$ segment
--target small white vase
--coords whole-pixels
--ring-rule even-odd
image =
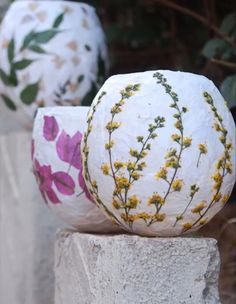
[[[81,231],[103,233],[108,233],[117,232],[121,230],[117,225],[112,223],[101,211],[92,200],[91,196],[87,190],[82,174],[82,166],[80,146],[82,138],[86,125],[86,115],[88,111],[89,107],[57,107],[51,108],[39,109],[34,123],[32,147],[33,169],[42,195],[46,203],[51,210],[67,223]]]
[[[9,120],[18,119],[24,127],[31,128],[34,116],[38,107],[61,105],[67,106],[84,104],[89,105],[104,80],[108,68],[107,49],[104,34],[94,8],[86,4],[67,1],[17,1],[11,5],[2,22],[0,32],[0,96],[2,100],[0,109],[5,106],[14,113]]]
[[[236,136],[234,121],[221,94],[210,80],[202,76],[189,73],[168,71],[149,71],[147,72],[113,76],[107,80],[94,100],[89,113],[87,131],[84,136],[83,156],[84,164],[84,176],[88,187],[97,203],[112,219],[116,221],[124,228],[134,233],[143,235],[164,236],[173,236],[180,235],[197,230],[205,224],[222,208],[229,198],[235,182],[235,140]]]

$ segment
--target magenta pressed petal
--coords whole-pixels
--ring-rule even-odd
[[[49,199],[53,204],[57,204],[61,203],[53,189],[49,189],[51,190],[46,191],[46,193]]]
[[[93,202],[93,199],[91,195],[88,190],[87,185],[86,187],[85,181],[82,174],[82,169],[79,174],[78,180],[79,182],[79,184],[85,195],[89,200]]]
[[[64,172],[57,172],[53,174],[53,180],[56,187],[59,192],[65,195],[73,195],[75,191],[75,184],[71,176],[68,174]]]
[[[56,146],[58,156],[61,160],[66,162],[78,169],[82,168],[81,167],[81,159],[80,146],[82,137],[82,133],[78,132],[72,137],[63,130],[57,141]]]
[[[43,133],[45,139],[49,141],[53,141],[57,137],[59,130],[58,124],[55,118],[56,117],[50,116],[44,116],[44,120]]]

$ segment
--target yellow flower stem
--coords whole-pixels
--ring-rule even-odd
[[[197,162],[197,169],[199,166],[200,160],[202,153],[201,151],[199,154],[199,156]]]

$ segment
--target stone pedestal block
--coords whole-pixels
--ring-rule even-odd
[[[131,235],[117,235],[113,236],[72,233],[68,231],[63,231],[58,234],[56,246],[55,273],[56,279],[55,304],[133,304],[176,304],[204,304],[213,304],[220,303],[218,292],[218,280],[220,261],[216,241],[209,238],[148,238]]]

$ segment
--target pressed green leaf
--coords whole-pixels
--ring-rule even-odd
[[[11,110],[16,111],[17,109],[14,103],[9,97],[4,94],[1,94],[1,96],[6,106]]]
[[[13,67],[17,70],[22,70],[29,66],[34,60],[27,59],[23,59],[23,60],[18,61],[13,64]]]
[[[33,103],[36,100],[39,89],[39,82],[28,85],[25,89],[23,89],[20,95],[21,99],[24,104],[29,105]]]
[[[80,75],[78,78],[78,83],[81,83],[84,79],[84,75]]]
[[[59,15],[55,20],[53,24],[53,28],[58,28],[62,22],[64,18],[64,13],[63,13]]]
[[[34,39],[36,43],[41,44],[45,44],[51,40],[53,38],[59,33],[60,33],[60,31],[53,29],[52,30],[48,30],[36,33],[35,32],[35,37]]]
[[[214,38],[210,40],[205,44],[205,45],[202,51],[202,53],[206,58],[210,58],[209,59],[217,56],[218,57],[222,55],[224,51],[228,48],[228,44],[223,40],[218,38]]]
[[[91,89],[90,90],[83,99],[82,101],[82,105],[86,106],[90,106],[97,92],[97,88],[95,83],[93,81],[91,87]]]
[[[236,15],[235,13],[231,13],[227,15],[224,19],[222,23],[220,28],[221,32],[228,34],[233,34],[231,33],[236,32]]]
[[[230,108],[232,108],[236,106],[236,74],[234,74],[234,75],[226,77],[224,81],[222,83],[220,88],[221,92],[228,104]]]
[[[85,43],[85,48],[87,51],[91,51],[91,49],[90,45],[86,44]]]
[[[38,45],[32,45],[28,47],[30,48],[29,49],[34,52],[37,53],[42,54],[46,54],[46,52],[43,48]]]
[[[21,51],[27,48],[30,44],[35,38],[35,34],[37,34],[33,31],[32,31],[28,33],[25,37],[23,41],[22,48],[21,46]]]
[[[9,76],[4,72],[5,71],[0,68],[0,77],[3,83],[8,86],[10,85],[9,78]]]
[[[15,43],[14,38],[12,38],[9,44],[8,49],[8,58],[10,65],[12,61],[13,61],[15,53]]]
[[[9,77],[9,81],[12,86],[16,86],[18,85],[18,81],[16,73],[14,66],[12,66],[11,69]]]

